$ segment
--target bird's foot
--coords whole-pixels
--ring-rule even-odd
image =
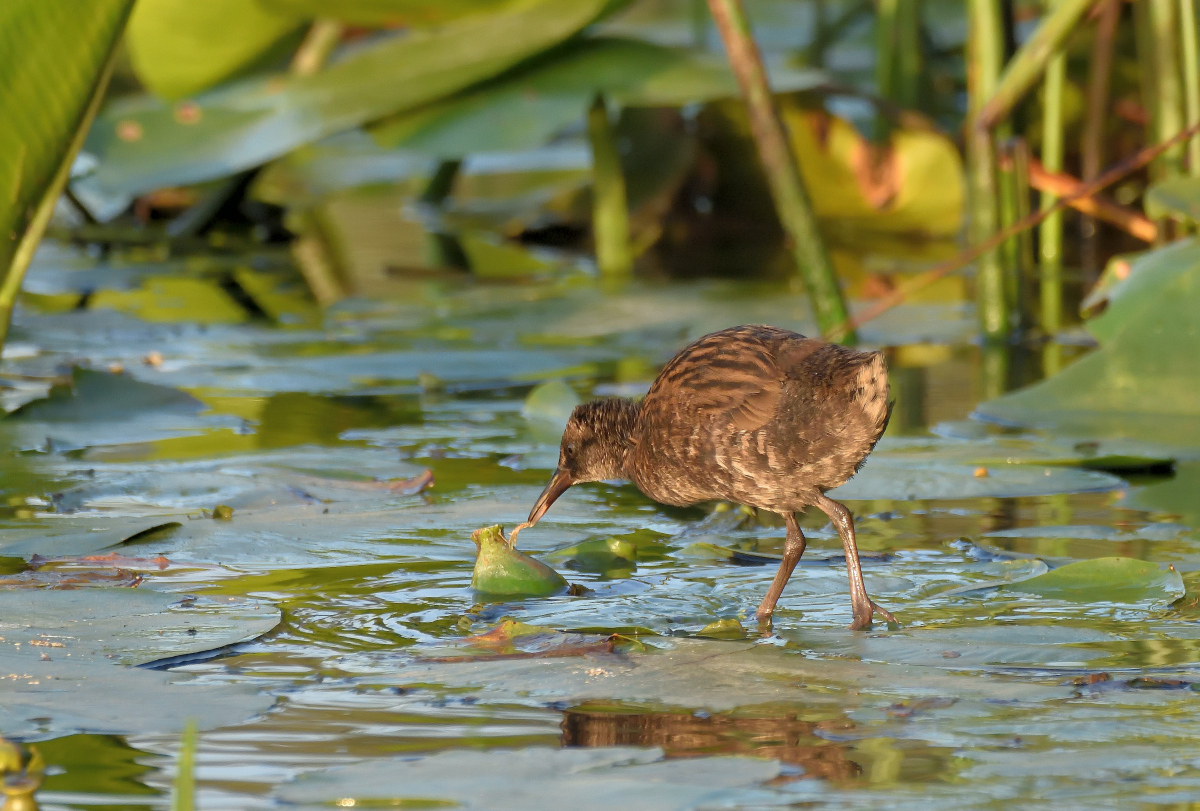
[[[878,614],[889,623],[899,625],[898,621],[892,613],[868,599],[865,606],[857,605],[853,606],[854,622],[848,627],[852,630],[865,630],[872,627],[872,614]]]

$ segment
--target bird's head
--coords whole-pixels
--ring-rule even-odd
[[[558,467],[532,509],[527,523],[531,525],[536,523],[563,492],[575,483],[625,478],[625,461],[633,442],[632,437],[638,414],[638,405],[625,399],[609,399],[583,404],[574,409],[567,423],[561,440]]]

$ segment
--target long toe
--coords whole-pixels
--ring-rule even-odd
[[[895,616],[890,612],[872,601],[870,601],[871,610],[886,619],[890,623],[899,624]]]

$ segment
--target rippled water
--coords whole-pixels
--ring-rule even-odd
[[[174,708],[185,713],[198,686],[237,685],[267,699],[241,720],[214,724],[202,715],[197,774],[201,808],[251,808],[400,796],[414,808],[451,800],[435,779],[438,767],[494,795],[469,807],[503,808],[530,764],[508,749],[659,746],[668,761],[733,754],[772,759],[769,779],[726,757],[686,779],[641,760],[555,767],[553,773],[578,776],[523,807],[562,806],[557,790],[578,791],[581,807],[672,807],[654,787],[714,782],[694,807],[1129,807],[1137,802],[1180,807],[1200,800],[1196,676],[1200,635],[1193,600],[1069,601],[1013,591],[946,592],[1033,566],[1119,555],[1173,564],[1191,588],[1197,552],[1192,466],[1132,481],[1054,464],[1076,452],[1053,439],[966,421],[980,396],[1037,376],[1036,358],[1011,357],[999,378],[971,343],[971,312],[956,304],[915,305],[876,323],[863,338],[888,350],[897,405],[893,428],[846,500],[857,516],[868,589],[903,625],[853,634],[839,541],[822,514],[803,517],[810,545],[770,630],[757,628],[751,615],[774,570],[699,554],[703,543],[768,554],[782,548],[779,519],[658,506],[626,484],[576,486],[521,543],[534,554],[616,534],[639,546],[633,569],[558,568],[589,593],[501,604],[481,603],[471,590],[472,528],[522,519],[555,462],[554,437],[521,416],[525,395],[539,381],[565,378],[582,396],[643,391],[659,365],[688,340],[731,323],[762,322],[808,331],[805,300],[786,289],[699,283],[602,290],[583,278],[514,285],[437,282],[399,284],[390,298],[341,304],[323,316],[299,306],[274,326],[226,316],[201,325],[155,320],[164,292],[85,311],[24,310],[6,362],[9,408],[38,396],[72,362],[102,370],[117,362],[139,380],[184,388],[206,404],[200,413],[131,416],[120,403],[87,420],[5,422],[15,452],[1,475],[5,540],[29,538],[40,554],[60,555],[66,528],[180,521],[181,529],[128,547],[137,558],[165,555],[172,567],[146,573],[142,588],[279,606],[283,619],[273,631],[212,658],[170,667]],[[32,735],[52,768],[40,798],[44,808],[134,807],[166,803],[181,726],[133,694],[121,706],[130,723]],[[635,636],[641,645],[579,656],[443,658],[446,648],[507,618],[565,631]],[[416,495],[354,485],[411,476],[432,469],[437,485]],[[747,630],[742,640],[699,639],[697,633],[719,619],[739,619]],[[438,754],[447,760],[419,760],[406,789],[386,786],[398,758]],[[228,523],[199,517],[219,503],[235,508]],[[29,545],[0,561],[12,573],[23,569]],[[496,753],[469,761],[453,749]],[[142,364],[150,351],[161,353],[161,366]]]

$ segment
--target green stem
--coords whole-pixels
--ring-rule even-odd
[[[420,196],[420,202],[433,206],[441,206],[450,195],[455,181],[459,175],[462,164],[461,159],[449,159],[440,161],[434,173],[430,178]]]
[[[183,732],[176,767],[176,773],[172,793],[171,811],[195,811],[195,761],[197,745],[197,731],[196,722],[189,718]]]
[[[876,92],[881,99],[895,100],[895,84],[897,79],[896,62],[896,51],[898,43],[898,19],[900,0],[877,0],[875,20],[876,48]],[[881,108],[876,111],[873,127],[873,138],[876,143],[885,143],[890,135],[891,125],[889,118]]]
[[[1051,59],[1062,47],[1097,0],[1061,0],[1045,18],[1034,33],[1020,48],[1009,63],[993,93],[988,94],[988,100],[981,110],[978,121],[980,125],[989,128],[1008,116],[1016,105],[1035,84]]]
[[[918,107],[920,99],[920,85],[923,67],[920,23],[921,7],[921,0],[900,0],[895,68],[897,73],[897,79],[894,83],[896,103],[904,109],[914,109]]]
[[[1123,0],[1103,0],[1095,32],[1087,90],[1085,119],[1081,147],[1081,179],[1086,182],[1098,177],[1104,162],[1104,139],[1107,123],[1115,37]],[[1090,278],[1094,278],[1099,268],[1100,248],[1097,237],[1097,221],[1090,217],[1082,217],[1081,222],[1083,268]]]
[[[697,50],[707,50],[709,19],[706,7],[706,0],[692,0],[692,11],[691,18],[693,47]]]
[[[1151,91],[1157,96],[1157,114],[1153,139],[1155,143],[1165,141],[1183,129],[1183,101],[1182,72],[1179,61],[1177,6],[1175,0],[1142,0],[1147,6],[1151,40],[1147,43],[1151,48],[1151,56],[1155,64],[1155,78]],[[1184,145],[1180,144],[1165,152],[1157,163],[1157,177],[1169,177],[1183,174]]]
[[[319,19],[313,23],[294,55],[289,68],[294,75],[307,76],[317,73],[324,66],[343,35],[345,27],[341,22],[330,19]]]
[[[812,301],[820,331],[825,335],[842,332],[844,341],[852,342],[856,339],[852,332],[843,332],[848,319],[846,307],[836,280],[833,266],[819,230],[795,155],[790,145],[773,98],[757,46],[752,36],[741,0],[709,0],[709,6],[723,41],[747,107],[752,131],[781,223],[789,236],[799,271]]]
[[[1003,38],[998,0],[968,0],[968,85],[969,99],[967,149],[968,170],[971,199],[970,239],[973,244],[981,245],[998,231],[998,197],[996,181],[997,175],[993,141],[989,131],[976,123],[984,101],[994,95],[1002,58]],[[978,257],[976,273],[976,296],[982,331],[987,341],[1005,340],[1011,330],[1004,271],[998,251],[993,249]]]
[[[921,67],[919,12],[919,0],[877,0],[876,27],[876,76],[877,94],[904,109],[912,109],[917,107]],[[876,112],[873,136],[876,143],[886,143],[891,131],[891,119],[881,111]]]
[[[1179,23],[1181,34],[1181,54],[1183,81],[1185,126],[1190,127],[1200,122],[1200,47],[1197,40],[1198,35],[1195,0],[1179,0]],[[1191,138],[1187,144],[1188,169],[1191,176],[1200,178],[1200,138]]]
[[[1049,335],[1055,335],[1061,328],[1062,298],[1062,267],[1063,223],[1061,210],[1053,210],[1039,226],[1038,236],[1040,265],[1040,277],[1041,327]],[[1064,125],[1063,96],[1066,68],[1066,56],[1060,53],[1050,61],[1045,75],[1043,109],[1042,164],[1049,172],[1061,172],[1063,168],[1064,147],[1063,130]],[[1044,191],[1039,202],[1042,210],[1052,209],[1058,201],[1058,196]]]
[[[588,133],[593,159],[593,235],[598,268],[602,274],[627,274],[633,270],[633,257],[630,241],[630,231],[625,180],[622,169],[615,134],[603,96],[597,96],[588,112]]]

